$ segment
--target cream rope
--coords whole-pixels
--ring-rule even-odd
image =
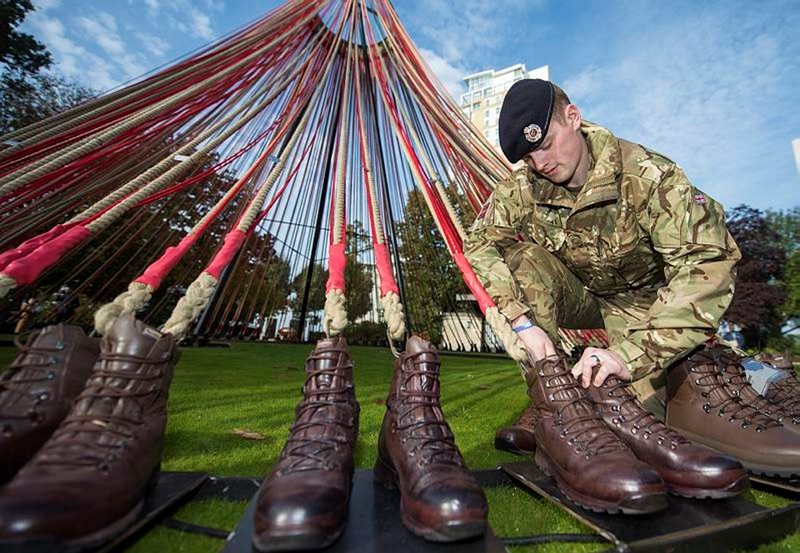
[[[328,337],[339,335],[347,326],[348,322],[347,318],[346,303],[346,298],[340,289],[332,289],[326,293],[326,298],[324,308],[323,329]]]
[[[135,313],[140,310],[143,309],[152,296],[153,288],[146,284],[132,281],[129,285],[128,290],[117,296],[113,301],[102,306],[95,314],[94,319],[95,329],[101,334],[105,334],[111,326],[117,317],[125,313]]]
[[[399,297],[394,291],[390,291],[380,298],[380,302],[389,335],[396,340],[400,340],[404,337],[406,329],[405,322],[404,309]]]

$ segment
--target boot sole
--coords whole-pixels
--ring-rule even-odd
[[[726,452],[715,445],[707,442],[704,437],[696,434],[691,431],[676,427],[673,428],[689,439],[707,446],[722,454],[731,456],[738,460],[750,473],[769,477],[771,476],[785,478],[800,476],[800,467],[794,468],[790,468],[778,466],[762,465],[751,463],[731,453]]]
[[[749,478],[745,475],[725,487],[716,489],[708,489],[685,487],[667,484],[667,491],[671,494],[686,498],[699,499],[723,499],[737,496],[746,491],[750,488]]]
[[[495,437],[494,444],[495,449],[508,452],[516,455],[523,456],[535,454],[535,450],[526,450],[520,449],[511,445],[506,441]]]
[[[543,473],[554,478],[559,489],[569,501],[587,510],[612,514],[620,513],[629,515],[648,514],[665,509],[668,505],[666,493],[645,493],[627,497],[616,503],[588,496],[577,491],[560,478],[557,471],[551,468],[552,463],[548,455],[539,447],[534,458],[536,464]]]
[[[466,540],[482,536],[485,531],[486,521],[482,519],[477,521],[453,521],[437,527],[428,526],[418,521],[407,512],[403,496],[401,492],[401,519],[405,527],[414,534],[426,540],[436,542],[453,542]],[[395,468],[378,456],[373,473],[375,481],[387,489],[394,490],[399,488],[399,479]]]
[[[266,553],[276,551],[303,551],[315,549],[323,549],[334,543],[343,534],[344,526],[338,532],[330,536],[318,533],[274,534],[266,534],[262,536],[254,534],[252,540],[252,545],[257,551]]]

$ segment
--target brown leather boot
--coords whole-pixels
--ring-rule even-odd
[[[666,423],[691,440],[697,441],[736,458],[749,470],[755,473],[785,477],[800,474],[800,435],[730,392],[725,383],[725,373],[722,367],[727,350],[717,346],[712,348],[705,347],[669,369],[667,387],[668,395]]]
[[[513,425],[501,428],[496,432],[494,443],[496,449],[506,451],[518,455],[532,455],[535,451],[535,437],[534,430],[536,422],[535,417],[535,409],[532,405],[527,408]]]
[[[731,395],[740,397],[744,403],[756,408],[779,421],[788,428],[800,433],[800,399],[795,395],[783,394],[784,401],[771,401],[757,392],[751,384],[741,363],[743,359],[732,350],[719,346],[715,349],[719,356],[719,365],[723,372],[723,381],[728,391]],[[772,391],[773,399],[777,396],[776,391],[781,385],[781,381],[770,387],[777,389]],[[788,382],[783,384],[784,388],[790,380],[788,375],[784,379]],[[800,392],[800,388],[795,391]]]
[[[654,512],[666,508],[667,501],[665,484],[657,472],[634,455],[596,413],[586,391],[573,376],[565,358],[555,355],[540,360],[524,368],[530,396],[537,410],[535,462],[540,469],[553,476],[560,490],[573,502],[591,510],[611,513],[638,514]]]
[[[117,319],[101,342],[100,355],[89,380],[69,413],[46,443],[7,486],[0,488],[0,546],[52,543],[52,549],[93,547],[110,539],[125,529],[138,516],[149,481],[159,466],[167,417],[166,409],[168,390],[178,353],[174,337],[157,332],[128,314]]]
[[[691,442],[667,426],[646,409],[625,382],[611,375],[600,388],[592,385],[588,389],[588,394],[604,421],[635,454],[638,458],[657,470],[664,481],[669,492],[685,497],[700,498],[723,498],[737,495],[750,488],[746,471],[739,462],[728,456],[720,454],[706,447]]]
[[[23,345],[18,336],[14,340],[20,352],[0,378],[0,484],[10,480],[47,440],[65,416],[86,383],[99,353],[99,340],[87,337],[81,328],[76,326],[54,325],[30,333],[27,342]]]
[[[399,487],[401,498],[401,514],[403,523],[411,532],[428,540],[446,542],[466,539],[481,535],[485,529],[488,507],[486,499],[480,485],[468,470],[456,445],[452,432],[444,418],[439,402],[439,377],[440,361],[436,349],[428,342],[414,335],[407,342],[405,350],[396,361],[390,392],[386,403],[387,409],[380,432],[378,454],[374,474],[377,481],[389,488]]]
[[[319,549],[330,545],[341,535],[346,523],[353,470],[360,409],[355,397],[352,372],[352,363],[345,338],[340,337],[320,340],[306,362],[306,379],[303,389],[303,400],[297,405],[295,421],[275,469],[264,481],[259,491],[253,539],[253,546],[260,551],[277,551]]]

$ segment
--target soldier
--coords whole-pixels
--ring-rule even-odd
[[[527,78],[514,84],[506,95],[499,118],[499,138],[503,152],[512,164],[524,159],[526,165],[498,184],[482,208],[464,243],[465,254],[485,288],[511,324],[535,362],[555,356],[559,328],[605,328],[609,337],[609,348],[588,348],[570,371],[584,387],[604,385],[608,377],[627,383],[650,410],[663,415],[666,402],[666,369],[682,360],[713,336],[733,296],[735,269],[741,253],[726,227],[722,205],[692,185],[682,169],[672,160],[640,145],[615,137],[609,130],[585,120],[563,90],[548,81]],[[764,446],[774,451],[774,442],[787,439],[784,433],[772,431]],[[791,455],[777,468],[800,467],[800,457]],[[732,431],[728,441],[744,439]],[[694,438],[707,441],[700,428]],[[692,403],[691,414],[704,412]]]

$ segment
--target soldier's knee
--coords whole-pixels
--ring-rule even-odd
[[[558,260],[547,250],[543,247],[533,242],[523,241],[506,248],[504,252],[504,260],[512,272],[524,266],[531,266],[539,268],[544,266],[548,267]]]

